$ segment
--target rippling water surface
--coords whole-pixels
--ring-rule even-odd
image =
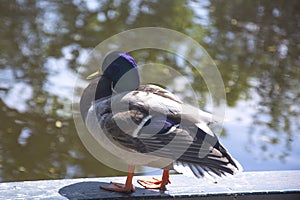
[[[217,65],[225,85],[227,99],[226,120],[220,138],[230,151],[244,167],[245,171],[264,170],[283,170],[300,169],[300,134],[300,92],[299,88],[300,70],[300,32],[300,3],[296,0],[292,0],[287,3],[283,1],[227,1],[201,0],[149,1],[140,0],[134,1],[85,1],[77,0],[59,1],[41,0],[37,1],[21,0],[2,0],[0,4],[0,163],[0,181],[10,181],[125,175],[102,164],[90,155],[81,142],[77,134],[72,116],[72,104],[74,84],[78,74],[82,74],[82,85],[88,84],[84,77],[87,73],[81,67],[90,51],[102,41],[117,33],[134,28],[149,26],[156,27],[163,27],[179,31],[193,38],[206,49]],[[147,63],[160,63],[171,66],[176,70],[184,74],[190,80],[198,98],[196,102],[209,111],[210,106],[207,87],[200,74],[188,69],[192,69],[187,63],[166,52],[150,49],[132,52],[139,64]],[[180,96],[188,101],[194,100],[181,84],[185,81],[177,80],[174,88]]]

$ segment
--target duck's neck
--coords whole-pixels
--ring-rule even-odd
[[[96,100],[100,99],[104,97],[110,96],[112,95],[112,91],[111,86],[112,88],[112,84],[111,80],[103,76],[101,76],[98,82],[96,90],[95,99]]]

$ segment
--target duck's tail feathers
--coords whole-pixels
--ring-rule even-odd
[[[217,157],[215,153],[209,154],[204,158],[200,159],[199,162],[191,162],[187,160],[186,161],[181,159],[180,161],[176,161],[173,163],[173,167],[176,171],[185,175],[186,176],[199,178],[204,176],[206,177],[227,176],[225,175],[230,174],[232,175],[242,171],[243,169],[239,162],[232,157],[224,147],[220,144],[218,145],[220,145],[218,149],[214,149],[214,151],[220,151],[216,154],[220,156],[218,156]]]

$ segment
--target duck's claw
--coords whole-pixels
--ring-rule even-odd
[[[117,192],[121,192],[130,193],[135,191],[135,187],[131,184],[124,184],[113,182],[109,182],[111,183],[107,186],[100,186],[100,188],[105,190]]]

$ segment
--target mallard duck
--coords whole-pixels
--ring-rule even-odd
[[[189,176],[193,176],[198,178],[207,174],[220,176],[228,174],[233,174],[242,169],[240,164],[230,155],[226,149],[220,142],[208,125],[214,122],[211,114],[194,107],[185,104],[172,93],[156,85],[140,85],[140,80],[139,71],[136,62],[129,54],[120,52],[112,52],[106,56],[103,62],[102,69],[103,74],[100,77],[100,69],[95,73],[87,77],[93,80],[83,92],[80,103],[80,110],[84,121],[88,129],[109,138],[111,142],[120,148],[110,148],[111,144],[107,146],[108,150],[115,151],[116,154],[129,165],[127,179],[125,184],[111,182],[109,186],[101,186],[102,189],[121,192],[131,192],[135,191],[132,181],[134,174],[135,165],[145,165],[153,167],[163,168],[162,179],[144,180],[138,180],[139,184],[146,188],[166,190],[166,185],[170,183],[169,176],[172,169]],[[132,157],[131,152],[135,153]],[[98,128],[102,130],[97,132]]]

